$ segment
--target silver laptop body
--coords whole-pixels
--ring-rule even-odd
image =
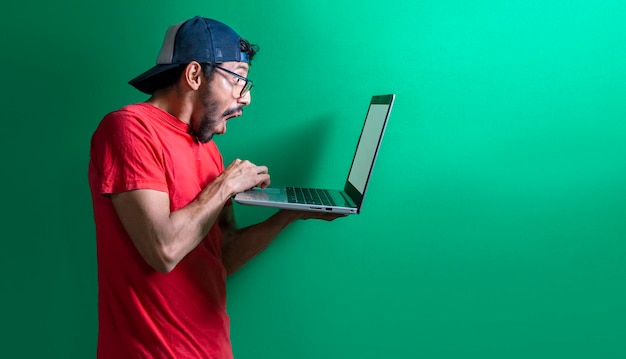
[[[347,214],[359,214],[363,203],[368,184],[392,108],[396,94],[372,96],[362,130],[348,175],[343,190],[272,186],[264,189],[256,188],[237,194],[233,200],[242,204],[286,209]]]

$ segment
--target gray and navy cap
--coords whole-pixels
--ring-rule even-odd
[[[156,75],[192,61],[203,63],[217,63],[234,61],[250,63],[247,54],[241,51],[240,44],[241,37],[231,28],[224,24],[214,20],[197,16],[189,20],[170,26],[166,32],[163,44],[157,58],[156,66],[133,79],[128,83],[144,93],[151,94],[155,91],[159,84],[155,82]]]

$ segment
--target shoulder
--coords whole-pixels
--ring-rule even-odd
[[[109,134],[140,130],[145,130],[152,127],[154,117],[146,107],[139,104],[134,104],[125,106],[119,109],[106,114],[99,125],[95,133],[104,133]]]
[[[141,104],[131,104],[123,107],[117,110],[111,112],[105,115],[102,121],[104,123],[118,123],[126,121],[141,121],[144,119],[148,119],[152,116],[148,108]]]
[[[92,150],[111,148],[117,148],[121,151],[124,148],[130,149],[132,148],[136,149],[142,146],[151,148],[157,140],[156,132],[154,126],[154,118],[146,114],[144,109],[139,105],[128,105],[105,115],[91,137],[91,144]]]

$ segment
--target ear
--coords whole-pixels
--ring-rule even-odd
[[[193,61],[186,65],[183,75],[184,80],[189,87],[194,90],[198,90],[205,79],[203,75],[202,68],[200,64],[195,61]]]

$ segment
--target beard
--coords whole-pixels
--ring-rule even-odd
[[[220,115],[218,111],[219,104],[207,86],[198,91],[203,108],[202,113],[195,126],[190,126],[190,133],[199,143],[206,143],[212,140],[214,135],[217,134],[217,127],[221,121],[228,121],[228,116],[242,111],[243,106],[236,106],[225,111]]]

